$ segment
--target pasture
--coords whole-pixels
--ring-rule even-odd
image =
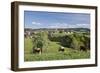
[[[41,54],[37,53],[33,53],[33,46],[37,47],[36,46],[36,44],[38,44],[33,42],[37,41],[35,37],[32,38],[28,37],[24,39],[24,48],[25,46],[24,51],[24,61],[40,61],[55,60],[62,60],[77,59],[85,59],[90,58],[90,48],[86,48],[88,50],[84,51],[79,49],[80,44],[81,45],[84,45],[83,42],[86,43],[87,41],[87,37],[85,42],[85,38],[83,36],[83,34],[82,34],[78,35],[79,33],[77,34],[78,36],[74,35],[72,36],[73,33],[70,34],[68,33],[57,32],[52,34],[51,36],[51,33],[48,37],[48,32],[44,31],[40,33],[42,37],[42,43],[43,43],[42,49],[42,53]],[[64,46],[64,52],[58,51],[59,47],[62,47],[60,46]],[[70,37],[73,37],[72,41],[71,39],[70,41]],[[90,34],[86,35],[86,37],[90,36],[88,35]],[[68,35],[68,37],[64,37],[67,35]],[[90,43],[87,43],[86,46],[87,47],[87,45]],[[35,36],[35,34],[31,35],[34,36]],[[80,35],[82,36],[81,38]],[[41,37],[37,37],[40,38],[41,38]],[[40,41],[41,39],[39,39],[39,40]],[[74,38],[75,37],[77,38]]]

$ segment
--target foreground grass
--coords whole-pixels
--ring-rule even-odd
[[[62,53],[64,52],[53,53],[49,53],[35,54],[26,54],[25,57],[25,61],[40,61],[53,60],[64,60],[67,59],[65,60],[72,59],[85,59],[90,58],[89,50],[88,52],[86,52],[80,51],[82,52],[76,51],[69,51],[71,52],[66,52]]]
[[[24,59],[24,61],[40,61],[55,60],[60,60],[75,59],[85,59],[90,58],[90,51],[88,50],[87,52],[74,50],[70,48],[65,48],[65,51],[63,52],[58,52],[58,49],[60,46],[58,42],[49,42],[49,46],[48,44],[49,47],[45,49],[43,53],[41,54],[33,54],[32,51],[32,45],[33,47],[32,40],[30,38],[26,38],[28,39],[25,39],[25,47],[24,45],[25,49],[24,56],[25,54]]]

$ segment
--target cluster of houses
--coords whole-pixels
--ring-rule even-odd
[[[25,38],[29,37],[32,38],[32,34],[33,35],[41,31],[47,31],[49,33],[54,33],[59,32],[60,34],[60,30],[61,31],[66,34],[73,34],[75,32],[80,32],[78,31],[85,32],[90,32],[90,30],[85,28],[84,29],[78,28],[80,29],[74,28],[62,29],[48,29],[44,28],[40,29],[35,29],[25,28],[24,32],[24,36]]]
[[[25,30],[24,33],[24,37],[27,38],[28,37],[32,38],[32,34],[33,35],[39,32],[40,31],[45,31],[43,30]],[[63,33],[66,33],[71,34],[75,31],[67,31],[69,30],[65,31],[64,29],[57,29],[59,30],[55,29],[50,29],[52,30],[48,29],[50,30],[44,30],[47,31],[49,33],[56,33],[58,31],[63,31]]]

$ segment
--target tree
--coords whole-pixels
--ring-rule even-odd
[[[67,35],[63,36],[60,40],[61,45],[65,47],[69,47],[70,48],[72,40],[71,36],[70,35]]]
[[[90,49],[90,37],[88,36],[84,36],[84,39],[86,40],[83,41],[84,45],[87,49]]]
[[[48,42],[47,37],[47,33],[44,31],[40,31],[42,32],[38,32],[38,33],[34,35],[33,40],[33,44],[35,48],[40,48],[42,53],[43,49],[43,48],[47,48]]]
[[[73,34],[71,46],[74,50],[75,49],[80,50],[80,47],[83,46],[85,48],[87,49],[85,50],[90,49],[90,39],[89,35],[86,35],[82,33],[76,33],[74,34]]]
[[[71,47],[74,49],[79,49],[79,44],[76,38],[74,36],[72,39]]]
[[[82,47],[84,45],[82,40],[80,39],[83,38],[82,34],[76,33],[75,32],[72,36],[72,41],[71,46],[74,50],[75,49],[79,50],[81,45]]]

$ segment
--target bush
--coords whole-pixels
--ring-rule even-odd
[[[66,36],[61,37],[60,41],[61,45],[65,47],[69,47],[70,48],[72,41],[72,39],[70,35],[66,35]]]

